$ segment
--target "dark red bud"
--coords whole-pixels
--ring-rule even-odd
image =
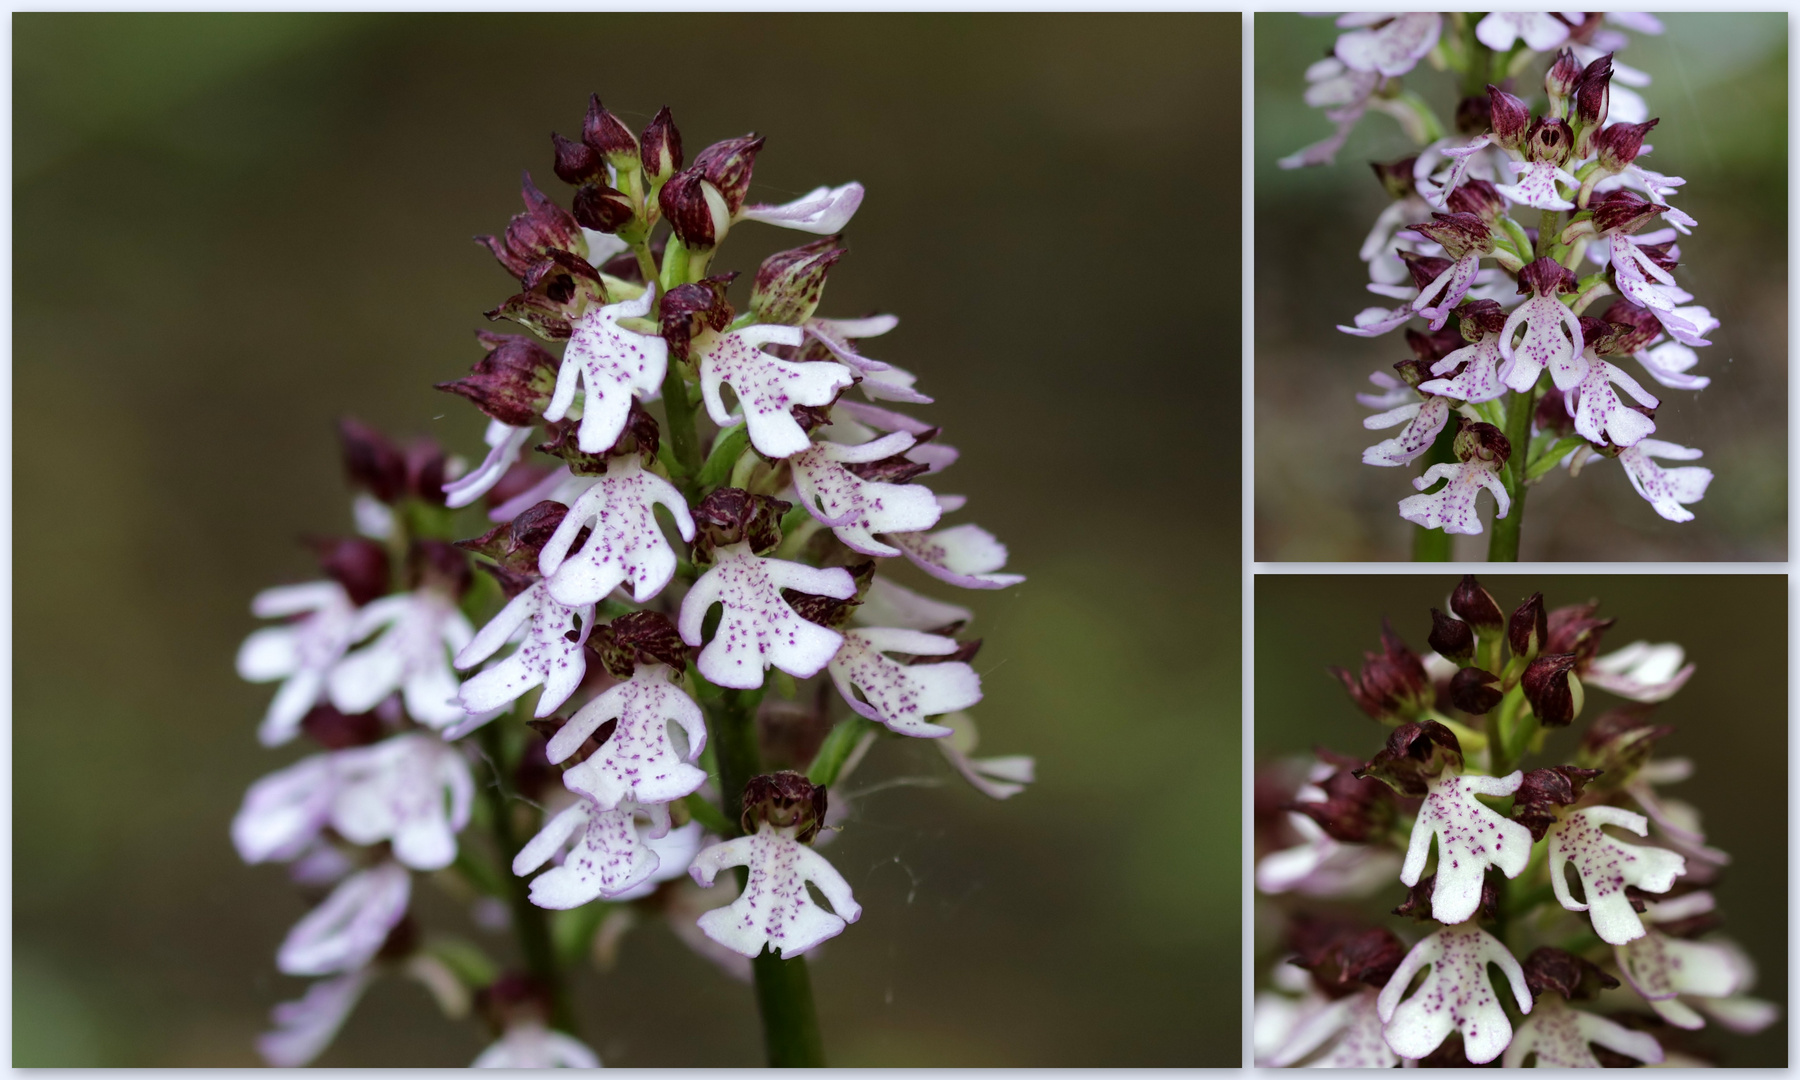
[[[455,546],[446,542],[434,540],[418,540],[413,543],[409,552],[409,578],[413,587],[426,587],[440,589],[459,600],[472,582],[472,571],[467,557]]]
[[[1436,721],[1402,724],[1393,731],[1386,746],[1363,768],[1352,773],[1356,778],[1373,777],[1384,782],[1401,794],[1410,797],[1422,797],[1428,793],[1428,780],[1438,777],[1447,769],[1460,774],[1463,766],[1463,757],[1457,737],[1446,727]]]
[[[1602,128],[1608,114],[1610,81],[1612,76],[1612,53],[1596,59],[1585,68],[1573,93],[1573,115],[1577,121],[1594,129]]]
[[[1484,223],[1492,226],[1506,209],[1506,202],[1493,184],[1485,180],[1469,179],[1450,193],[1446,200],[1449,208],[1452,212],[1473,214],[1482,219]]]
[[[381,720],[373,713],[347,715],[328,705],[319,705],[310,710],[301,721],[301,730],[325,749],[334,751],[373,744],[382,738]]]
[[[1531,830],[1534,841],[1542,839],[1549,827],[1559,819],[1558,808],[1570,806],[1579,801],[1588,782],[1600,774],[1599,770],[1562,766],[1527,771],[1514,799],[1513,818]]]
[[[591,182],[604,182],[606,178],[604,163],[599,153],[585,143],[573,141],[553,132],[551,136],[555,155],[554,172],[563,181],[572,185],[578,185]]]
[[[1592,722],[1583,736],[1577,758],[1580,765],[1604,771],[1604,786],[1610,788],[1626,782],[1648,761],[1656,741],[1674,733],[1673,726],[1653,724],[1650,719],[1655,706],[1647,704],[1632,704],[1606,712]]]
[[[670,110],[666,106],[660,109],[642,135],[640,156],[643,170],[654,184],[665,181],[683,166],[683,157],[680,134],[673,122]]]
[[[1531,594],[1510,616],[1508,629],[1510,649],[1514,658],[1528,661],[1536,657],[1541,650],[1548,637],[1547,617],[1543,604],[1542,592]]]
[[[1452,258],[1459,259],[1470,253],[1487,253],[1493,250],[1494,244],[1492,232],[1480,216],[1472,213],[1457,212],[1448,214],[1434,213],[1431,222],[1415,224],[1409,227],[1424,235],[1445,248]]]
[[[1416,360],[1425,365],[1430,365],[1463,347],[1465,343],[1456,328],[1448,326],[1440,331],[1426,332],[1408,326],[1404,332],[1406,341]]]
[[[1634,234],[1662,212],[1663,208],[1630,191],[1619,190],[1609,193],[1603,198],[1592,200],[1589,207],[1595,229],[1603,235],[1618,233]]]
[[[1535,999],[1549,990],[1560,994],[1567,1000],[1591,1000],[1603,989],[1617,988],[1621,983],[1591,962],[1562,950],[1542,945],[1533,951],[1522,964],[1526,985]],[[1633,1059],[1631,1065],[1641,1064]]]
[[[482,341],[491,350],[474,365],[470,375],[454,381],[436,384],[436,388],[465,397],[490,418],[521,428],[535,423],[552,394],[560,364],[557,358],[530,340],[521,336],[488,334]]]
[[[457,542],[456,547],[491,559],[504,569],[535,576],[540,552],[567,514],[568,507],[558,502],[544,500],[521,512],[512,521],[498,525],[482,536]]]
[[[1660,119],[1654,118],[1641,124],[1617,123],[1605,128],[1594,135],[1594,146],[1603,168],[1614,173],[1620,172],[1630,165],[1641,152],[1645,137],[1658,123]]]
[[[722,194],[731,215],[736,215],[746,199],[756,156],[764,144],[765,138],[752,134],[715,143],[705,149],[696,157],[694,165]]]
[[[356,605],[363,606],[388,593],[391,587],[391,571],[387,549],[378,542],[364,538],[308,540],[324,572],[343,587]]]
[[[1474,632],[1470,625],[1460,620],[1446,615],[1438,609],[1431,608],[1433,626],[1428,638],[1429,646],[1446,659],[1459,664],[1472,658],[1475,645]]]
[[[1462,339],[1468,342],[1478,342],[1487,334],[1500,334],[1509,315],[1497,301],[1485,299],[1467,301],[1455,310]]]
[[[616,168],[627,168],[639,162],[639,148],[637,140],[630,130],[613,114],[603,106],[597,94],[591,95],[589,107],[583,123],[582,141],[594,151],[608,160]]]
[[[1572,95],[1581,79],[1583,69],[1572,50],[1565,48],[1559,52],[1555,60],[1546,72],[1545,81],[1546,92],[1554,104],[1567,99]]]
[[[720,331],[732,320],[734,313],[724,294],[736,274],[712,276],[702,281],[678,286],[664,296],[661,308],[661,335],[676,358],[687,359],[692,339],[709,330]]]
[[[1463,577],[1453,591],[1450,601],[1451,612],[1483,634],[1499,630],[1505,623],[1504,616],[1494,599],[1472,574]]]
[[[1388,163],[1372,162],[1371,166],[1378,180],[1390,197],[1395,200],[1400,200],[1416,194],[1416,183],[1414,173],[1417,154]]]
[[[799,325],[811,317],[819,302],[829,272],[848,250],[838,245],[842,237],[832,236],[798,248],[773,254],[763,261],[757,272],[750,307],[761,323]]]
[[[716,245],[729,229],[732,212],[719,190],[708,181],[697,165],[673,176],[659,191],[659,204],[674,233],[686,246],[696,249],[708,249]]]
[[[1653,311],[1620,297],[1603,314],[1604,321],[1615,327],[1610,342],[1613,353],[1621,355],[1630,355],[1648,347],[1651,342],[1663,332],[1661,325]]]
[[[1353,677],[1345,668],[1327,668],[1345,687],[1359,707],[1372,718],[1389,722],[1409,719],[1431,703],[1432,688],[1422,662],[1393,631],[1384,618],[1382,632],[1383,654],[1366,653],[1360,677]]]
[[[1617,620],[1595,618],[1594,613],[1598,607],[1597,601],[1563,607],[1547,613],[1547,635],[1544,651],[1554,653],[1570,653],[1575,655],[1579,671],[1584,669],[1597,653],[1603,633],[1613,625]]]
[[[1426,288],[1453,265],[1453,261],[1442,257],[1421,255],[1406,251],[1399,251],[1398,254],[1407,267],[1415,287],[1421,289]]]
[[[1459,461],[1466,463],[1476,461],[1491,464],[1499,464],[1509,459],[1511,451],[1510,443],[1499,429],[1493,425],[1469,420],[1465,417],[1459,417],[1459,429],[1453,441],[1453,449]]]
[[[401,451],[379,431],[352,418],[347,417],[339,419],[338,428],[345,471],[352,486],[367,491],[381,502],[392,505],[406,493],[406,461]]]
[[[603,233],[612,233],[634,220],[634,210],[629,196],[602,183],[587,183],[576,191],[572,205],[574,219],[584,228]]]
[[[1450,681],[1449,694],[1452,705],[1459,710],[1472,715],[1483,715],[1498,705],[1504,697],[1504,691],[1498,677],[1478,667],[1464,667]]]

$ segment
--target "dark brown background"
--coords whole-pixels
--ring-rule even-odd
[[[248,1065],[268,1008],[305,985],[274,974],[273,950],[304,907],[278,869],[238,864],[225,829],[247,783],[300,754],[260,750],[252,734],[271,688],[238,683],[230,667],[254,590],[311,573],[297,534],[350,527],[331,426],[341,411],[475,452],[482,425],[472,408],[430,389],[480,355],[470,333],[511,282],[468,237],[504,226],[524,167],[555,195],[547,133],[576,131],[590,89],[634,124],[670,104],[690,150],[753,128],[769,136],[752,195],[770,201],[855,178],[869,186],[823,310],[904,316],[876,355],[917,371],[963,461],[946,477],[1032,580],[1008,592],[974,596],[988,699],[977,711],[989,752],[1037,754],[1042,782],[1003,806],[956,785],[873,794],[832,852],[867,914],[814,965],[829,1050],[838,1065],[1233,1065],[1239,1060],[1238,604],[1239,16],[1055,17],[584,17],[28,16],[15,17],[15,1065]],[[595,1046],[612,1066],[751,1064],[760,1055],[751,999],[652,924],[627,938],[619,968],[579,987]],[[322,1065],[462,1065],[481,1048],[473,1026],[444,1022],[416,985],[385,981],[370,994]],[[750,271],[767,252],[808,238],[745,225],[716,265]],[[863,777],[944,775],[929,747],[904,746]]]
[[[1723,930],[1754,957],[1760,975],[1752,995],[1786,1005],[1788,900],[1787,586],[1783,576],[1480,575],[1481,582],[1508,613],[1530,593],[1541,590],[1549,607],[1600,600],[1600,616],[1618,619],[1603,639],[1602,654],[1639,640],[1681,643],[1697,670],[1684,688],[1656,710],[1656,720],[1677,730],[1657,744],[1658,757],[1690,757],[1696,774],[1667,792],[1699,809],[1710,842],[1734,857],[1714,891],[1725,921]],[[1325,666],[1360,669],[1363,652],[1378,649],[1383,615],[1410,646],[1423,653],[1431,624],[1429,608],[1445,609],[1455,575],[1369,575],[1329,578],[1307,575],[1262,575],[1255,580],[1255,752],[1258,763],[1308,753],[1317,744],[1351,755],[1373,755],[1389,731],[1360,712]],[[1696,1040],[1728,1066],[1782,1067],[1788,1059],[1786,1018],[1756,1036],[1737,1036],[1712,1023]],[[1588,721],[1623,701],[1604,691],[1589,689],[1582,717],[1550,738],[1532,766],[1568,761]],[[1258,975],[1262,980],[1281,947],[1258,918]],[[1368,901],[1370,912],[1389,910],[1404,897],[1397,883]]]
[[[1656,438],[1702,449],[1716,477],[1690,523],[1666,522],[1637,494],[1616,462],[1594,462],[1575,479],[1558,470],[1531,490],[1519,555],[1527,561],[1684,560],[1783,561],[1787,558],[1788,318],[1787,29],[1783,13],[1711,15],[1660,12],[1668,31],[1658,38],[1635,34],[1618,59],[1653,76],[1641,91],[1659,124],[1646,167],[1688,180],[1673,201],[1700,221],[1692,236],[1682,237],[1679,279],[1723,324],[1693,370],[1714,380],[1705,391],[1675,391],[1652,382],[1633,361],[1624,367],[1661,401]],[[1361,450],[1393,432],[1367,432],[1354,393],[1369,389],[1368,375],[1410,355],[1399,331],[1367,340],[1335,330],[1365,307],[1391,303],[1364,290],[1368,272],[1356,253],[1387,199],[1366,164],[1405,157],[1415,149],[1388,115],[1366,115],[1332,166],[1282,171],[1275,161],[1331,132],[1321,112],[1302,102],[1305,67],[1327,53],[1340,31],[1331,19],[1267,12],[1256,17],[1255,140],[1256,559],[1273,561],[1407,560],[1414,528],[1396,513],[1418,469],[1362,466]],[[1456,96],[1448,77],[1422,64],[1404,79],[1446,118]],[[1457,558],[1484,560],[1490,535],[1456,540]]]

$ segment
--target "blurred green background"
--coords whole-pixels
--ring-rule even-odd
[[[1787,27],[1782,13],[1711,15],[1659,14],[1668,29],[1660,38],[1635,34],[1618,59],[1651,75],[1655,82],[1640,91],[1658,125],[1647,167],[1688,180],[1673,201],[1700,221],[1692,236],[1682,238],[1680,280],[1723,324],[1694,371],[1714,379],[1705,391],[1677,391],[1651,383],[1634,362],[1624,366],[1660,399],[1657,438],[1702,449],[1715,478],[1692,523],[1666,523],[1636,494],[1617,463],[1597,462],[1573,480],[1560,470],[1532,489],[1520,553],[1525,560],[1785,560],[1787,556]],[[1409,558],[1412,529],[1395,511],[1418,470],[1364,467],[1360,451],[1388,434],[1364,431],[1354,393],[1368,389],[1367,376],[1411,355],[1400,332],[1365,340],[1335,330],[1365,307],[1390,303],[1364,290],[1368,275],[1357,250],[1387,200],[1366,163],[1404,158],[1415,149],[1390,116],[1366,115],[1332,165],[1283,171],[1276,160],[1329,134],[1331,124],[1302,101],[1305,67],[1327,54],[1340,31],[1329,18],[1259,13],[1255,25],[1256,558],[1260,560],[1365,561]],[[1450,78],[1422,64],[1404,79],[1447,119],[1456,99]],[[1458,559],[1485,559],[1488,535],[1456,540]]]
[[[755,16],[406,17],[19,15],[14,18],[15,338],[14,1064],[161,1066],[248,1065],[268,1008],[304,986],[273,971],[274,948],[305,907],[278,868],[241,866],[225,833],[245,786],[303,752],[260,750],[252,732],[272,689],[238,682],[231,665],[256,589],[314,574],[298,534],[350,529],[332,424],[340,412],[474,453],[483,420],[429,384],[460,375],[481,354],[471,333],[514,283],[469,237],[505,226],[525,167],[557,198],[548,132],[577,133],[590,89],[636,127],[671,105],[689,151],[754,128],[768,137],[751,196],[766,202],[856,178],[870,190],[821,311],[903,315],[876,355],[914,370],[940,403],[922,410],[966,456],[947,478],[1031,581],[1007,592],[954,596],[978,609],[984,750],[1037,755],[1042,782],[1001,806],[958,784],[871,794],[831,852],[867,913],[813,965],[829,1052],[840,1065],[1235,1065],[1239,1059],[1238,503],[1231,491],[1239,445],[1236,384],[1241,20],[1236,14],[1129,17]],[[588,974],[578,989],[596,1048],[610,1065],[749,1065],[762,1054],[749,988],[725,981],[655,924],[628,937],[615,972]],[[416,984],[385,981],[372,992],[321,1065],[465,1065],[483,1045],[472,1025],[445,1022]],[[745,225],[714,265],[752,272],[764,254],[808,237]],[[929,746],[885,751],[858,779],[948,774]],[[1191,326],[1224,327],[1197,353]]]
[[[1753,995],[1786,1006],[1788,893],[1787,587],[1783,576],[1482,575],[1480,580],[1507,613],[1533,592],[1543,591],[1547,608],[1600,600],[1599,616],[1618,619],[1602,640],[1602,655],[1639,640],[1680,643],[1698,669],[1686,686],[1656,710],[1655,719],[1677,730],[1657,744],[1657,757],[1689,757],[1696,765],[1694,777],[1667,789],[1668,795],[1699,808],[1710,843],[1734,856],[1715,888],[1726,935],[1742,944],[1757,961],[1759,976]],[[1457,578],[1449,575],[1323,577],[1308,575],[1261,575],[1255,580],[1255,757],[1260,766],[1284,757],[1307,756],[1317,744],[1350,755],[1373,756],[1390,730],[1365,717],[1326,669],[1329,664],[1360,671],[1364,651],[1379,651],[1381,618],[1389,616],[1398,635],[1422,655],[1431,625],[1429,608],[1445,609]],[[1739,1036],[1712,1025],[1695,1040],[1730,1066],[1782,1067],[1788,1062],[1786,1017],[1757,1036]],[[1582,717],[1547,740],[1544,754],[1528,759],[1526,768],[1569,761],[1589,720],[1625,702],[1609,693],[1589,689]],[[1257,972],[1265,973],[1283,947],[1265,919],[1258,917]],[[1369,910],[1389,910],[1405,897],[1397,882],[1368,901]]]

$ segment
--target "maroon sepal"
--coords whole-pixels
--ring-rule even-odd
[[[1568,1000],[1591,1000],[1597,997],[1602,989],[1618,988],[1620,982],[1589,961],[1554,947],[1542,946],[1534,950],[1522,963],[1526,984],[1534,998],[1542,996],[1546,991],[1554,991]]]
[[[537,575],[539,553],[568,513],[568,506],[551,500],[544,500],[518,514],[512,521],[498,525],[479,537],[458,541],[455,546],[463,550],[486,557],[502,568],[517,574]]]
[[[1436,256],[1428,256],[1402,250],[1397,253],[1406,265],[1415,288],[1424,289],[1454,265],[1452,260]]]
[[[1409,225],[1410,229],[1426,236],[1441,246],[1455,259],[1460,259],[1471,253],[1489,254],[1494,248],[1493,232],[1479,214],[1466,212],[1434,213],[1431,221]]]
[[[1354,773],[1360,762],[1319,749],[1314,752],[1324,761],[1337,766],[1336,771],[1316,785],[1325,793],[1325,801],[1289,801],[1283,808],[1310,817],[1333,839],[1349,843],[1366,843],[1382,837],[1392,825],[1396,816],[1395,799],[1390,789],[1378,780],[1357,777]]]
[[[692,551],[694,562],[711,564],[716,547],[747,542],[754,553],[761,555],[773,550],[781,541],[780,519],[794,504],[765,495],[754,495],[739,488],[719,488],[709,494],[692,512],[698,528]]]
[[[1583,68],[1571,49],[1561,49],[1545,75],[1545,89],[1548,96],[1554,101],[1566,100],[1571,97],[1581,80]]]
[[[752,134],[715,143],[700,152],[695,159],[693,168],[701,172],[723,195],[732,215],[736,215],[746,199],[756,156],[765,143],[765,138]]]
[[[1421,331],[1409,326],[1404,331],[1405,339],[1415,358],[1423,365],[1430,365],[1463,347],[1465,343],[1459,329],[1453,325],[1434,332]]]
[[[559,360],[527,337],[478,331],[477,335],[487,352],[473,367],[469,375],[457,380],[435,384],[435,388],[464,397],[489,417],[511,426],[522,427],[535,423],[551,398],[560,366]]]
[[[659,208],[677,237],[690,249],[711,249],[728,230],[730,223],[730,211],[721,194],[706,178],[697,165],[675,174],[663,185],[658,195]]]
[[[1445,201],[1452,212],[1472,214],[1478,217],[1489,226],[1493,226],[1505,211],[1507,204],[1492,182],[1480,179],[1468,179],[1451,193]]]
[[[1368,927],[1302,912],[1294,917],[1288,931],[1288,946],[1294,955],[1290,962],[1312,973],[1314,982],[1324,994],[1335,998],[1358,992],[1365,986],[1379,988],[1386,985],[1408,950],[1400,938],[1385,927]]]
[[[1544,653],[1532,661],[1526,668],[1521,678],[1521,686],[1534,714],[1543,725],[1551,727],[1564,727],[1569,725],[1579,712],[1581,703],[1577,696],[1576,685],[1571,683],[1577,658],[1571,653]]]
[[[1575,293],[1579,285],[1573,273],[1548,255],[1523,267],[1520,272],[1518,294],[1523,295],[1527,293],[1540,297],[1564,293]]]
[[[1542,840],[1548,828],[1559,819],[1555,808],[1570,806],[1579,801],[1588,782],[1600,775],[1602,771],[1571,766],[1556,766],[1531,770],[1526,773],[1515,796],[1512,817],[1531,831],[1534,841]]]
[[[853,612],[862,603],[876,572],[876,565],[872,560],[843,568],[850,572],[856,591],[849,599],[840,599],[786,589],[782,590],[782,596],[803,619],[837,631],[844,626]],[[974,644],[979,648],[979,640]]]
[[[523,280],[532,267],[546,259],[552,250],[573,251],[577,244],[584,244],[575,218],[543,194],[535,185],[528,172],[523,175],[522,195],[527,211],[511,218],[502,238],[478,236],[476,240],[486,246],[512,275]]]
[[[1526,137],[1526,146],[1524,152],[1531,162],[1549,162],[1560,166],[1568,159],[1573,149],[1573,136],[1571,127],[1564,121],[1545,116],[1533,124]]]
[[[1614,355],[1631,355],[1645,348],[1664,331],[1654,312],[1623,298],[1619,298],[1604,312],[1603,319],[1616,328],[1609,337],[1608,346]]]
[[[406,460],[401,451],[380,431],[353,418],[343,416],[337,423],[345,471],[352,487],[365,490],[381,502],[391,505],[399,501],[406,492]]]
[[[1608,711],[1594,720],[1584,734],[1577,755],[1577,762],[1585,767],[1603,770],[1606,780],[1600,786],[1611,788],[1626,782],[1649,760],[1656,741],[1673,733],[1673,726],[1653,724],[1649,718],[1654,709],[1651,704],[1635,703]]]
[[[1644,138],[1659,122],[1659,118],[1653,118],[1641,124],[1617,123],[1605,128],[1594,135],[1594,147],[1603,168],[1613,173],[1620,172],[1633,163],[1641,152]]]
[[[468,558],[458,547],[448,542],[436,540],[415,540],[410,546],[408,554],[409,581],[413,588],[430,587],[441,589],[459,600],[466,592],[472,582],[472,572]]]
[[[600,657],[608,672],[618,679],[630,678],[636,664],[664,664],[679,672],[684,671],[688,657],[688,649],[674,625],[665,615],[650,611],[638,611],[619,616],[609,624],[596,626],[587,645]]]
[[[1527,129],[1531,120],[1530,112],[1524,101],[1490,84],[1487,88],[1489,97],[1491,126],[1496,140],[1501,146],[1516,150],[1523,146]]]
[[[1586,668],[1597,653],[1603,633],[1616,623],[1616,619],[1601,619],[1592,617],[1600,604],[1596,601],[1562,607],[1548,613],[1545,651],[1575,654],[1578,671]]]
[[[312,548],[323,571],[345,589],[354,604],[360,607],[388,593],[391,587],[391,570],[388,552],[382,544],[366,538],[328,538],[308,537],[305,542]]]
[[[381,739],[383,734],[381,720],[372,712],[348,715],[327,704],[314,706],[301,720],[301,730],[325,749],[334,751],[373,744]]]
[[[904,484],[929,470],[929,465],[913,461],[905,457],[909,450],[876,461],[844,463],[844,468],[866,481]],[[941,428],[932,427],[915,438],[914,446],[927,442],[940,433]]]
[[[1572,113],[1576,121],[1593,129],[1603,126],[1608,113],[1610,81],[1613,73],[1612,54],[1608,53],[1591,62],[1583,71],[1572,95],[1573,107]]]
[[[765,822],[778,829],[797,828],[796,838],[802,843],[810,843],[822,828],[827,810],[827,795],[825,786],[815,786],[801,774],[788,770],[752,777],[743,790],[740,824],[745,833],[754,835]]]
[[[1482,422],[1472,421],[1465,417],[1459,417],[1459,427],[1453,441],[1453,449],[1459,461],[1466,463],[1478,460],[1485,463],[1502,463],[1509,459],[1512,446],[1498,427]]]
[[[678,286],[665,295],[661,304],[661,335],[672,353],[679,359],[687,360],[692,339],[707,331],[722,331],[732,320],[734,312],[726,297],[726,290],[737,275],[733,272]]]
[[[1603,235],[1621,233],[1629,235],[1635,233],[1663,212],[1663,207],[1650,202],[1634,192],[1621,189],[1606,194],[1603,198],[1591,200],[1589,207],[1595,229]]]
[[[572,201],[572,214],[576,221],[585,228],[602,233],[613,233],[633,220],[635,215],[633,204],[628,196],[602,182],[582,184],[576,191]]]
[[[1402,795],[1420,798],[1428,793],[1427,782],[1449,769],[1461,773],[1463,757],[1457,737],[1446,727],[1437,721],[1427,720],[1422,722],[1402,724],[1393,731],[1385,747],[1363,768],[1351,773],[1358,778],[1373,777],[1382,781]]]
[[[1398,201],[1416,194],[1416,183],[1414,170],[1417,160],[1417,154],[1391,162],[1370,162],[1371,167],[1380,183],[1391,199]]]
[[[1340,667],[1328,667],[1328,671],[1342,683],[1358,706],[1373,719],[1392,722],[1408,719],[1430,704],[1433,696],[1433,689],[1420,659],[1393,631],[1388,621],[1383,618],[1381,636],[1383,651],[1380,655],[1366,651],[1359,678]]]
[[[1485,335],[1501,333],[1509,314],[1497,301],[1481,299],[1467,301],[1455,309],[1461,334],[1465,341],[1478,343]]]

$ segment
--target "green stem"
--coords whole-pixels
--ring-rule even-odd
[[[519,945],[530,974],[545,987],[551,998],[551,1025],[573,1035],[578,1034],[566,985],[556,954],[546,911],[531,903],[527,879],[503,871]],[[490,724],[481,729],[480,743],[495,773],[491,781],[483,786],[491,817],[494,837],[505,867],[509,868],[521,845],[513,827],[512,806],[503,785],[506,768],[500,724]]]
[[[1412,562],[1449,562],[1452,557],[1452,537],[1441,529],[1429,529],[1415,525],[1413,533]],[[1457,425],[1452,423],[1446,425],[1420,463],[1421,475],[1434,465],[1455,462],[1454,442]]]
[[[769,1065],[777,1067],[822,1067],[826,1063],[805,957],[781,959],[766,949],[752,964]],[[724,690],[707,705],[725,814],[736,833],[742,805],[742,793],[748,781],[762,771],[754,714],[762,691]],[[748,870],[739,868],[740,888],[744,885]]]
[[[680,371],[681,363],[671,358],[663,381],[662,394],[667,422],[665,426],[674,459],[681,470],[681,476],[676,478],[678,485],[698,474],[702,464],[696,426],[696,411],[688,396],[687,384]]]
[[[1502,469],[1502,479],[1512,501],[1506,517],[1494,519],[1488,558],[1490,562],[1518,562],[1526,495],[1528,491],[1526,477],[1531,417],[1536,405],[1535,388],[1523,392],[1513,391],[1507,398],[1507,425],[1505,434],[1511,448],[1510,456]]]

